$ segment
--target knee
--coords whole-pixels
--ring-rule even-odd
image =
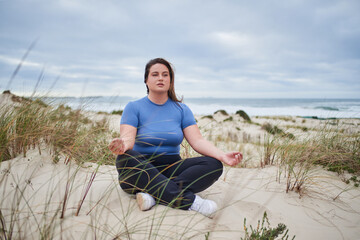
[[[128,174],[132,172],[134,168],[139,168],[144,165],[143,161],[142,160],[141,154],[137,152],[132,150],[129,150],[124,153],[125,154],[119,155],[117,156],[116,161],[116,167],[119,174],[119,175],[123,175],[126,173]]]
[[[122,190],[127,193],[130,194],[135,194],[140,191],[135,187],[135,186],[131,184],[126,181],[122,180],[119,180],[119,184]]]
[[[125,153],[117,156],[117,161],[121,161],[125,159],[126,160],[132,158],[141,156],[141,153],[138,152],[133,150],[127,150]]]
[[[142,155],[139,153],[133,150],[129,150],[124,153],[125,154],[119,155],[117,156],[116,161],[116,166],[118,167],[130,164],[135,161],[136,163],[140,162],[137,160],[140,159]]]
[[[214,158],[210,157],[209,157],[208,161],[210,166],[211,171],[213,172],[216,177],[216,179],[220,178],[221,174],[222,176],[223,170],[223,166],[222,162]]]
[[[142,154],[138,152],[131,149],[129,150],[127,150],[123,155],[136,157],[142,155]]]

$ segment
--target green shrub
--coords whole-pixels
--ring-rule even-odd
[[[282,137],[286,137],[290,139],[294,139],[296,137],[291,133],[287,133],[285,132],[281,129],[276,126],[273,126],[269,123],[264,123],[261,128],[262,129],[269,133],[273,135],[280,135]]]
[[[246,112],[242,110],[239,110],[235,113],[241,116],[239,117],[242,117],[245,121],[250,122],[251,122],[251,120],[247,113]]]
[[[207,118],[213,120],[215,118],[211,115],[205,115],[207,116],[203,116],[202,119]]]
[[[262,221],[260,227],[260,219],[258,222],[258,226],[254,229],[250,224],[250,233],[248,228],[246,225],[246,218],[244,218],[244,226],[245,234],[244,238],[240,238],[243,240],[273,240],[277,238],[277,237],[281,237],[281,239],[288,239],[289,235],[288,234],[289,231],[284,223],[279,223],[277,227],[274,228],[270,227],[270,224],[267,215],[266,210],[263,215]],[[296,239],[294,235],[292,239]]]
[[[218,113],[222,113],[220,114],[227,116],[230,115],[224,110],[216,110],[218,111],[214,112],[214,114]]]
[[[307,132],[309,130],[307,129],[309,128],[305,127],[300,128],[303,130],[301,131]]]
[[[232,118],[231,116],[227,118],[223,121],[225,122],[229,121],[233,121],[233,116]]]
[[[123,111],[124,110],[115,110],[110,113],[113,114],[116,115],[114,114],[121,115],[122,115]]]

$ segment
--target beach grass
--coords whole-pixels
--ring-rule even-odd
[[[262,240],[281,239],[289,239],[289,230],[288,230],[286,225],[282,223],[280,223],[275,227],[271,227],[270,224],[266,211],[264,213],[261,222],[259,219],[256,228],[251,225],[248,227],[246,223],[246,217],[244,220],[244,226],[245,234],[244,238],[241,238],[241,240]],[[291,239],[295,239],[295,235]]]
[[[245,121],[250,122],[251,122],[251,118],[249,116],[246,112],[242,110],[239,110],[235,113],[244,119]]]
[[[31,236],[36,238],[36,231],[42,239],[62,238],[68,236],[70,227],[65,224],[67,218],[82,217],[106,211],[115,216],[117,213],[108,208],[106,201],[113,192],[120,193],[114,189],[119,189],[116,181],[112,184],[94,201],[91,191],[94,187],[94,180],[98,177],[100,166],[109,165],[114,166],[114,157],[107,148],[109,139],[115,134],[109,128],[107,120],[92,121],[79,110],[72,110],[62,105],[54,107],[34,101],[27,101],[15,106],[9,106],[1,109],[1,160],[0,165],[5,173],[1,177],[0,182],[6,186],[9,178],[13,179],[12,185],[16,190],[12,194],[8,194],[9,189],[3,188],[2,195],[7,197],[2,199],[0,211],[1,235],[4,239],[23,239]],[[164,221],[165,217],[169,218],[169,208],[162,209],[130,225],[126,219],[134,215],[130,210],[137,206],[133,205],[123,208],[123,214],[117,218],[120,223],[120,229],[100,222],[100,219],[90,218],[86,228],[90,231],[82,236],[102,239],[115,238],[124,238],[132,239],[132,236],[141,235],[151,239],[161,239],[169,235],[169,230],[164,233],[163,228],[169,228]],[[48,189],[38,188],[36,193],[29,194],[32,190],[32,184],[36,182],[33,178],[39,167],[34,167],[33,171],[20,177],[13,174],[13,166],[7,164],[14,163],[10,159],[28,159],[31,166],[33,154],[46,157],[51,156],[53,168],[60,167],[66,172],[65,177],[58,182],[54,178],[48,179],[41,185]],[[196,236],[204,234],[193,229],[199,220],[194,219],[185,226],[177,226],[175,231],[169,236],[178,236],[182,238],[186,236]],[[45,199],[41,202],[42,209],[31,207],[37,195],[41,195]],[[90,174],[84,179],[81,173],[84,169],[88,169]],[[59,191],[61,196],[54,200]],[[42,166],[50,162],[39,163]],[[120,203],[123,196],[118,196]],[[190,216],[184,216],[188,221]],[[80,195],[78,189],[82,189]],[[190,219],[195,217],[194,213]],[[47,187],[49,185],[56,188]]]
[[[14,107],[10,107],[0,110],[1,120],[0,125],[1,157],[2,161],[15,157],[22,152],[24,157],[29,149],[38,148],[41,155],[41,145],[46,144],[51,148],[54,161],[57,162],[60,154],[65,154],[68,159],[72,159],[79,164],[86,162],[102,162],[110,164],[113,162],[113,157],[107,149],[107,143],[112,133],[108,129],[108,124],[105,118],[99,121],[92,121],[82,114],[80,110],[70,110],[62,105],[55,108],[48,105],[40,104],[37,100],[30,103],[27,102]]]
[[[201,230],[196,228],[203,219],[197,216],[184,214],[180,211],[176,214],[168,208],[161,206],[151,213],[143,213],[142,217],[135,216],[137,206],[124,195],[118,186],[117,178],[105,187],[100,186],[96,179],[106,179],[103,167],[114,165],[114,157],[107,148],[109,140],[118,134],[110,130],[108,118],[97,120],[90,119],[84,112],[59,105],[54,107],[39,101],[25,101],[15,105],[3,106],[0,110],[0,154],[2,174],[0,180],[1,186],[8,186],[8,181],[12,181],[15,190],[12,195],[1,200],[0,216],[1,236],[5,239],[22,239],[29,236],[21,229],[27,229],[33,236],[37,236],[35,231],[39,232],[42,239],[50,239],[71,236],[71,226],[67,226],[66,219],[72,218],[85,224],[80,224],[82,230],[87,231],[81,238],[117,239],[131,239],[139,236],[151,239],[165,239],[170,235],[176,238],[206,237],[210,238],[217,231],[214,227]],[[246,133],[241,126],[236,126],[238,113],[219,121],[212,115],[203,119],[207,125],[200,127],[203,134],[221,148],[246,152],[243,166],[252,161],[257,161],[259,167],[278,166],[277,180],[281,182],[286,181],[284,192],[296,191],[303,197],[310,185],[315,185],[319,178],[314,172],[319,165],[340,175],[353,174],[349,177],[344,177],[344,181],[359,186],[358,176],[360,172],[360,134],[352,130],[354,125],[345,125],[332,121],[319,127],[298,126],[292,129],[299,130],[305,127],[310,130],[299,133],[291,132],[292,128],[287,128],[286,133],[281,126],[270,125],[271,130],[261,129],[262,124],[256,122],[258,118],[253,119],[251,127],[257,128],[258,133]],[[15,175],[7,162],[11,159],[30,159],[35,152],[40,156],[50,156],[52,160],[52,169],[59,168],[66,172],[65,177],[59,180],[54,176],[42,184],[47,189],[39,188],[30,194],[34,184],[39,184],[32,176],[41,168],[35,168],[27,175],[21,176]],[[198,156],[185,140],[182,145],[181,157],[189,157]],[[180,225],[168,226],[165,219],[179,218],[190,220],[186,226]],[[115,196],[119,201],[115,206],[121,206],[121,214],[110,207],[115,203],[109,202],[110,196]],[[37,195],[45,196],[40,208],[31,206]],[[119,224],[108,223],[103,217],[104,212],[115,218]],[[232,231],[244,233],[245,239],[250,239],[251,233],[241,228]],[[260,156],[253,153],[252,148],[260,148]],[[2,189],[2,195],[6,196],[10,189]],[[54,185],[60,189],[48,188],[48,185]],[[213,130],[217,124],[222,131]],[[60,198],[55,198],[59,191],[61,194]],[[347,189],[339,189],[340,194]],[[88,174],[83,175],[84,168]],[[290,132],[294,136],[289,138]],[[118,177],[116,172],[112,176]],[[227,130],[226,125],[232,128]],[[283,120],[288,122],[293,120]]]
[[[360,175],[360,134],[349,131],[346,133],[347,126],[342,126],[334,129],[333,125],[327,122],[316,131],[300,139],[295,139],[295,137],[285,138],[284,132],[280,130],[278,131],[270,126],[271,130],[266,130],[269,134],[265,136],[261,166],[277,164],[279,167],[279,174],[278,179],[281,180],[281,174],[284,174],[287,183],[286,192],[291,191],[296,191],[301,195],[306,188],[306,184],[313,184],[314,177],[311,177],[316,166],[320,165],[329,171],[333,171],[340,175],[347,173],[356,175]]]
[[[360,147],[359,143],[360,133],[356,127],[356,123],[352,123],[351,120],[329,119],[324,120],[312,119],[308,120],[299,118],[286,116],[260,117],[254,118],[251,124],[255,126],[260,130],[257,136],[250,136],[255,134],[249,134],[234,124],[229,128],[225,126],[228,121],[221,120],[214,115],[212,122],[202,126],[202,131],[207,138],[221,148],[229,150],[238,149],[242,151],[245,149],[257,149],[258,155],[248,150],[244,160],[242,166],[255,166],[262,167],[274,165],[278,167],[278,181],[286,181],[286,192],[295,191],[302,195],[305,191],[308,185],[314,185],[321,177],[316,175],[315,170],[318,166],[322,166],[326,170],[336,172],[345,182],[351,183],[355,186],[360,185],[355,181],[350,180],[353,176],[353,179],[360,174]],[[220,128],[222,130],[217,132],[212,129]],[[295,123],[289,126],[288,122]],[[253,165],[248,163],[253,161]],[[254,163],[255,159],[259,160]],[[268,120],[272,120],[271,124]]]
[[[94,187],[94,182],[99,173],[100,166],[107,165],[114,166],[114,157],[106,147],[112,134],[105,119],[98,121],[91,121],[78,110],[71,110],[62,106],[52,107],[33,101],[1,109],[1,163],[2,173],[0,181],[2,185],[2,195],[0,213],[0,234],[3,239],[14,239],[36,238],[38,232],[40,239],[62,238],[68,236],[70,227],[63,223],[67,218],[80,217],[101,214],[104,210],[116,216],[108,206],[107,201],[112,194],[119,194],[117,181],[113,182],[93,200],[95,194],[90,192]],[[113,239],[125,237],[131,239],[133,235],[145,235],[150,239],[165,238],[162,228],[167,225],[163,221],[164,217],[168,215],[168,209],[147,216],[131,225],[125,219],[134,215],[131,211],[136,205],[122,207],[124,213],[117,218],[120,224],[118,228],[109,223],[105,224],[98,219],[93,217],[85,221],[89,232],[81,236],[85,238],[108,239],[111,235]],[[31,169],[31,159],[35,155],[53,158],[52,164],[48,162],[39,163],[30,173],[20,176],[13,174],[14,170],[10,159],[29,159],[28,169]],[[60,168],[67,173],[56,183],[56,176],[43,182],[41,187],[34,192],[32,186],[36,181],[32,176],[46,164],[51,166],[56,174],[55,168]],[[184,235],[188,234],[197,235],[196,231],[192,233],[192,224],[183,228],[177,227],[180,232],[173,232],[172,235]],[[37,195],[41,195],[44,199],[40,205],[44,208],[32,207]],[[16,189],[9,195],[9,189],[7,181],[12,181],[11,185]],[[85,179],[81,173],[86,168],[90,174]],[[118,196],[119,202],[125,197]],[[78,189],[82,188],[80,196]],[[60,193],[60,197],[54,198]],[[83,207],[86,201],[87,206]]]

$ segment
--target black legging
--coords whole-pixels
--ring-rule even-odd
[[[148,193],[154,197],[158,203],[176,208],[187,210],[194,201],[195,197],[194,193],[201,192],[213,184],[221,176],[223,169],[222,163],[214,158],[204,156],[185,159],[181,159],[180,155],[168,155],[154,156],[144,155],[132,150],[128,150],[125,154],[117,156],[116,165],[119,175],[119,182],[122,189],[126,192],[132,194],[139,192],[144,192]]]

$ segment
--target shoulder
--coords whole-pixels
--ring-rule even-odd
[[[132,114],[133,115],[138,115],[138,113],[145,107],[143,106],[147,103],[143,100],[145,99],[143,98],[140,99],[131,101],[127,103],[124,109],[124,110],[123,114],[126,115]]]
[[[169,100],[168,100],[171,105],[176,105],[178,108],[183,109],[188,108],[188,107],[185,103],[181,102],[175,101],[169,98]]]
[[[185,103],[179,102],[175,102],[175,103],[182,111],[186,113],[187,112],[191,112],[191,110]]]
[[[183,116],[189,116],[193,117],[193,114],[191,110],[185,103],[179,102],[174,102],[177,106],[177,108],[181,110]]]
[[[179,104],[181,108],[185,109],[189,109],[189,108],[185,103],[179,102],[177,103]]]
[[[181,110],[182,114],[182,125],[181,123],[182,129],[184,129],[191,125],[195,125],[196,123],[195,117],[194,116],[191,110],[186,104],[179,102],[178,103],[178,104]]]
[[[121,120],[121,124],[126,124],[131,125],[138,128],[139,120],[147,111],[145,110],[149,107],[146,101],[147,97],[143,97],[143,98],[131,101],[127,103],[124,109],[123,114]]]
[[[126,107],[131,108],[136,108],[141,106],[146,103],[145,99],[146,100],[145,98],[146,97],[142,98],[128,102],[126,106]]]

